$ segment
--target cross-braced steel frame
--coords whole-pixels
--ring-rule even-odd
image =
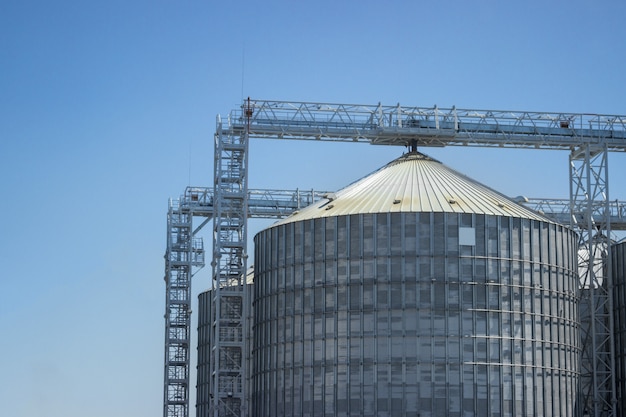
[[[203,239],[195,236],[214,218],[216,201],[214,189],[205,187],[187,187],[184,194],[178,200],[170,200],[168,208],[167,235],[167,247],[165,257],[166,303],[164,395],[164,417],[188,417],[189,411],[190,366],[191,312],[191,276],[195,275],[204,265]],[[321,199],[328,192],[309,190],[278,190],[256,189],[247,192],[248,218],[278,219],[286,216]],[[210,409],[213,416],[215,409],[219,415],[224,415],[226,408],[222,405],[212,405]],[[193,224],[195,218],[201,220],[197,226]],[[228,292],[220,292],[220,295],[228,296]],[[229,398],[229,390],[224,393]]]
[[[214,345],[209,363],[212,394],[212,415],[233,417],[246,415],[246,402],[245,383],[246,369],[245,332],[248,307],[248,294],[246,282],[247,258],[246,248],[247,244],[248,188],[247,168],[248,164],[248,129],[232,134],[223,134],[219,120],[215,139],[214,186],[215,199],[214,210],[212,275],[213,279],[212,325],[211,332]],[[250,117],[246,110],[246,120]]]
[[[611,268],[611,223],[608,181],[608,152],[605,144],[588,144],[573,151],[570,155],[570,187],[572,222],[579,232],[579,270],[581,282],[581,306],[580,311],[582,339],[581,384],[581,410],[583,414],[595,417],[616,415],[617,394],[616,389],[615,354],[614,333],[613,280]]]
[[[248,205],[247,164],[248,139],[253,137],[262,138],[362,142],[381,145],[422,146],[465,146],[570,150],[570,222],[580,233],[581,253],[589,253],[581,258],[581,270],[588,271],[584,281],[590,283],[588,292],[590,328],[584,334],[584,350],[590,369],[584,369],[580,412],[596,417],[615,417],[615,378],[612,371],[615,360],[612,339],[613,330],[610,272],[596,273],[593,267],[596,258],[610,255],[611,208],[608,197],[608,171],[606,162],[608,151],[626,151],[626,116],[610,115],[457,109],[453,108],[392,106],[270,101],[252,101],[248,99],[240,108],[231,112],[225,124],[219,117],[215,136],[215,160],[213,252],[213,339],[215,343],[211,365],[213,401],[212,416],[247,416],[245,385],[245,344],[243,338],[248,303],[245,280],[247,258],[246,245]],[[165,417],[186,417],[186,414],[169,413],[166,406]]]
[[[167,244],[165,258],[166,305],[165,314],[165,358],[164,381],[164,417],[188,417],[189,409],[189,384],[191,301],[191,279],[195,272],[204,266],[204,250],[202,240],[195,238],[192,226],[192,214],[187,207],[180,205],[178,201],[170,201],[168,210],[167,223]]]

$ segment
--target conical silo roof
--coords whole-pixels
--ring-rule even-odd
[[[419,152],[410,152],[392,161],[380,169],[342,189],[276,223],[280,224],[316,218],[367,213],[402,212],[426,212],[469,213],[534,219],[552,223],[553,221],[542,215],[519,204],[500,193],[474,180]]]

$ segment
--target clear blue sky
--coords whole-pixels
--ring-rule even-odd
[[[161,416],[163,375],[164,252],[168,198],[179,196],[187,185],[212,186],[214,117],[237,107],[244,96],[261,99],[393,104],[488,109],[626,114],[626,4],[622,1],[332,1],[238,1],[2,0],[0,8],[0,277],[0,393],[1,415],[16,417],[86,416],[149,417]],[[401,154],[403,149],[359,144],[298,143],[256,140],[250,147],[250,188],[337,189],[365,175]],[[421,149],[454,168],[506,194],[566,198],[568,194],[568,157],[567,152],[463,148]],[[610,154],[611,198],[626,200],[625,155]],[[195,277],[194,293],[209,287],[209,267]],[[250,235],[263,225],[253,221]]]

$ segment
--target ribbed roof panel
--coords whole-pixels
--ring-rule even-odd
[[[500,193],[463,175],[426,155],[416,152],[412,152],[404,155],[371,174],[346,187],[323,200],[307,207],[276,223],[278,224],[315,218],[366,213],[405,212],[446,212],[483,214],[534,219],[552,223],[548,218],[517,203]]]

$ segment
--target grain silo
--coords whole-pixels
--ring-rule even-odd
[[[213,322],[214,313],[213,308],[213,291],[209,290],[199,294],[198,299],[198,308],[199,312],[198,323],[198,350],[197,369],[196,392],[196,416],[211,416],[211,378],[210,369],[213,341],[211,330]]]
[[[219,352],[215,349],[213,330],[216,317],[214,298],[216,293],[211,289],[198,294],[198,307],[199,311],[198,322],[197,368],[196,383],[196,417],[207,417],[215,415],[212,392],[213,392],[211,362],[216,360],[215,355]],[[238,346],[234,345],[221,350],[219,360],[224,361],[233,361],[234,364],[245,363],[244,367],[249,368],[250,357],[246,353],[241,351]],[[222,414],[231,415],[239,415],[247,406],[245,402],[241,404],[237,398],[233,398],[229,404],[223,400],[230,410],[219,410]],[[225,308],[220,313],[220,319],[228,321],[232,316],[236,317],[243,312],[235,311]],[[246,272],[246,283],[251,289],[253,281],[253,267]],[[245,331],[244,338],[251,341],[250,325]],[[235,340],[233,336],[237,333],[233,333],[225,339],[227,344],[229,337]],[[252,322],[252,317],[248,317],[248,324]]]
[[[255,267],[253,338],[251,349],[251,416],[561,416],[574,415],[579,372],[580,341],[577,306],[578,286],[575,232],[535,212],[417,152],[409,152],[370,175],[258,233],[255,238]]]
[[[611,249],[611,271],[613,279],[614,289],[614,299],[615,313],[614,315],[615,321],[614,325],[615,331],[614,339],[615,343],[615,376],[617,388],[616,396],[618,400],[617,410],[619,415],[625,415],[626,411],[626,241],[613,245]]]

